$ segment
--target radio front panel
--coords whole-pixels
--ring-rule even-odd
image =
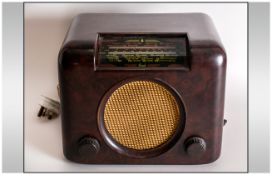
[[[196,25],[206,26],[212,24],[209,17],[202,14],[159,14],[155,15],[143,14],[83,14],[75,18],[72,27],[70,28],[59,55],[59,77],[62,125],[63,149],[66,158],[75,162],[87,164],[172,164],[179,165],[212,163],[220,156],[223,128],[224,97],[226,66],[226,54],[218,38],[213,26],[201,28]],[[92,25],[96,20],[105,22],[97,25]],[[119,26],[113,25],[118,21],[123,21]],[[173,24],[171,20],[177,20]]]

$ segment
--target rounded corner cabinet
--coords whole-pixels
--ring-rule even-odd
[[[64,155],[68,159],[75,162],[89,164],[173,164],[177,165],[196,164],[206,164],[214,161],[220,156],[224,118],[223,120],[226,67],[226,54],[210,17],[202,13],[158,14],[86,14],[79,15],[74,18],[61,48],[58,61],[61,110],[63,146]]]

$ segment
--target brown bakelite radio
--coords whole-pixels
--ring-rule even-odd
[[[224,95],[226,67],[226,54],[211,20],[207,15],[199,13],[189,13],[187,14],[81,14],[74,19],[65,39],[59,55],[59,77],[64,156],[68,159],[79,163],[96,164],[201,164],[213,162],[219,157],[221,148],[223,124]]]

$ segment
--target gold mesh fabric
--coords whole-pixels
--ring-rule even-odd
[[[120,87],[113,92],[106,103],[104,114],[105,127],[114,139],[120,144],[126,147],[138,150],[152,149],[166,142],[172,136],[176,129],[179,121],[180,114],[178,105],[173,95],[163,86],[155,82],[143,80],[144,81],[132,81]]]

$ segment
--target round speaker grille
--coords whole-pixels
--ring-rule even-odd
[[[172,93],[163,86],[155,82],[146,80],[142,80],[140,81],[133,81],[123,85],[114,91],[110,96],[106,103],[104,111],[104,119],[105,127],[114,140],[125,147],[137,150],[143,150],[155,148],[168,141],[177,129],[180,118],[180,113],[178,103]]]

